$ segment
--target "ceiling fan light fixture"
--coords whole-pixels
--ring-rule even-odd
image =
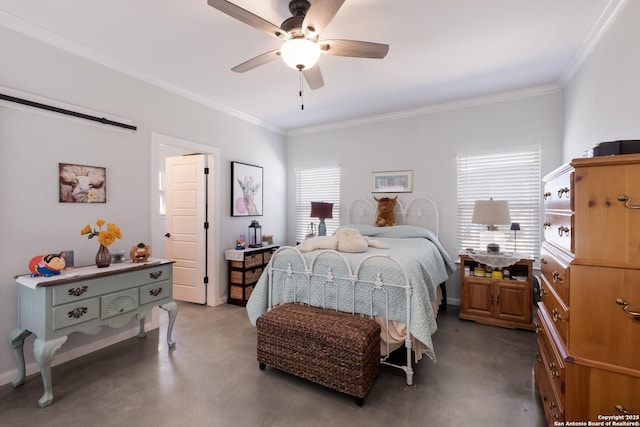
[[[318,44],[310,40],[303,38],[295,38],[285,42],[280,49],[281,56],[286,64],[293,69],[298,70],[304,70],[313,67],[317,62],[320,56],[320,48]]]

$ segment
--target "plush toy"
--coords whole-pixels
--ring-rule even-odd
[[[136,263],[146,262],[151,255],[150,247],[142,242],[137,245],[132,247],[130,252],[130,256],[133,262]]]
[[[362,236],[358,230],[349,227],[345,227],[338,230],[334,236],[318,236],[307,239],[296,247],[301,252],[309,252],[318,249],[328,249],[351,253],[362,252],[366,251],[368,247],[371,247],[384,249],[389,247],[386,243],[371,239],[366,236]]]
[[[64,253],[57,254],[39,255],[32,258],[29,263],[29,270],[32,277],[38,276],[51,277],[51,276],[60,274],[60,270],[64,269],[65,265]]]
[[[377,216],[376,220],[375,225],[379,227],[388,226],[392,226],[396,225],[395,221],[394,208],[397,202],[398,195],[393,199],[385,197],[379,199],[374,196],[374,199],[377,203]]]

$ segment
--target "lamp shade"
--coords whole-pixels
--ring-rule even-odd
[[[320,49],[318,44],[305,38],[295,38],[284,43],[281,47],[280,52],[285,63],[290,67],[297,70],[305,70],[314,66],[318,61],[320,54]]]
[[[475,202],[473,214],[471,222],[475,224],[481,224],[489,226],[494,226],[498,224],[510,224],[511,221],[508,201],[498,200],[493,200],[492,198],[489,200],[478,200]]]
[[[322,218],[324,219],[333,218],[332,212],[333,208],[333,203],[321,202],[311,202],[311,212],[310,217],[317,218]]]
[[[511,223],[511,225],[510,230],[517,231],[521,230],[520,224],[518,223]]]

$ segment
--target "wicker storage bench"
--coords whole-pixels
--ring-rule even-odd
[[[268,365],[297,376],[355,397],[358,404],[362,405],[365,397],[378,374],[380,369],[380,326],[373,320],[367,317],[295,303],[286,303],[275,307],[258,318],[256,323],[257,331],[257,358],[261,369]]]

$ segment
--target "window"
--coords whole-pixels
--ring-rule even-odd
[[[296,168],[296,241],[301,242],[309,232],[310,224],[314,223],[315,231],[317,235],[318,218],[310,218],[311,208],[311,202],[316,201],[333,203],[333,218],[325,220],[327,231],[327,235],[332,235],[337,229],[340,223],[340,166],[330,166],[332,167],[309,168]]]
[[[505,236],[505,246],[501,245],[502,251],[515,251],[532,256],[538,261],[540,250],[540,180],[540,149],[535,146],[512,151],[459,154],[457,160],[457,175],[458,251],[463,252],[466,248],[487,249],[480,244],[480,234],[486,226],[471,223],[475,200],[487,200],[491,197],[496,200],[508,200],[512,223],[520,223],[520,231],[511,231],[509,225],[499,225],[499,230]]]

